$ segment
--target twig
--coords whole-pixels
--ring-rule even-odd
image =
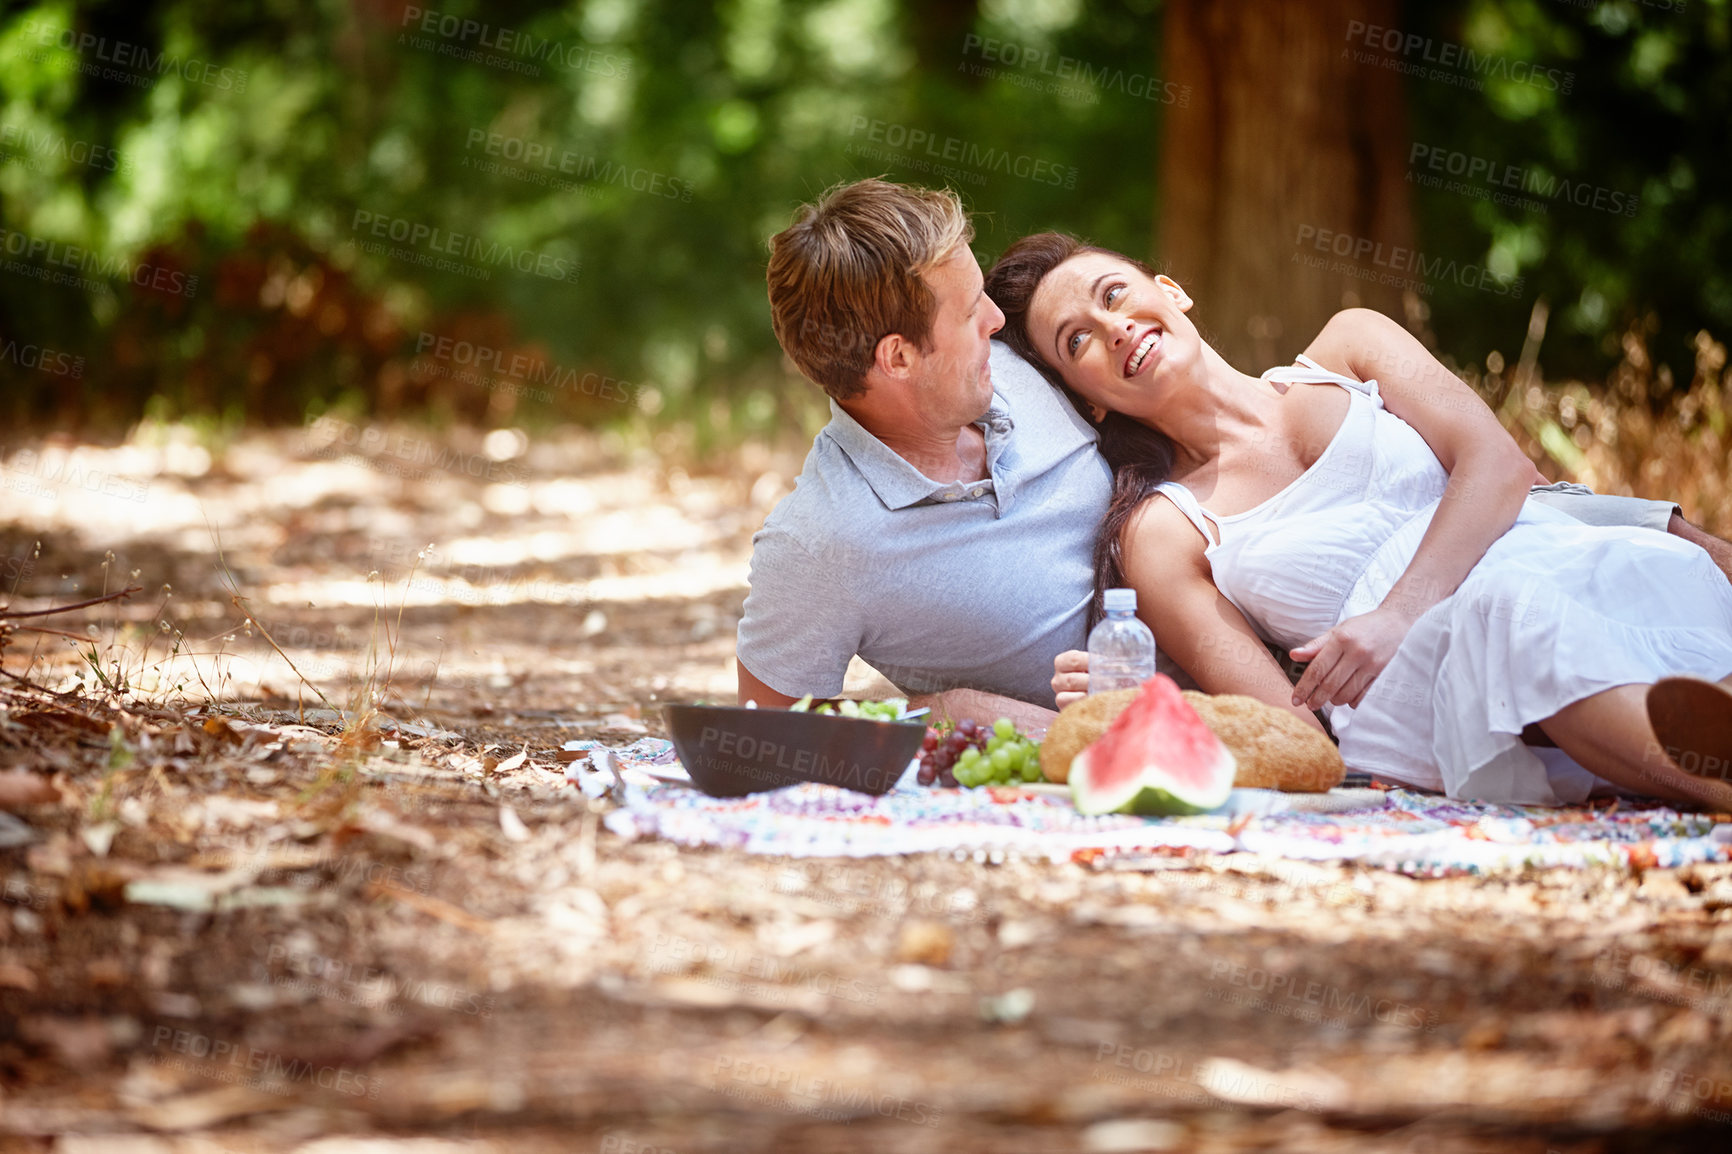
[[[20,618],[44,616],[67,612],[117,600],[124,600],[134,593],[142,592],[143,586],[131,586],[127,589],[81,602],[37,611],[20,611],[0,610],[0,618]]]
[[[16,626],[3,626],[9,631],[26,631],[65,637],[81,643],[91,643],[91,638],[87,636],[49,627],[18,625]]]
[[[303,674],[245,605],[245,599],[240,595],[238,582],[227,565],[220,539],[215,527],[207,520],[207,526],[211,531],[219,563],[225,579],[231,588],[231,602],[243,615],[246,621],[257,628],[270,646],[288,665],[302,683],[312,690],[327,707],[333,709],[340,717],[343,713],[326,697],[320,689]],[[201,686],[204,680],[200,677]],[[208,695],[209,687],[205,686]]]
[[[241,612],[248,622],[258,629],[260,633],[275,652],[286,662],[302,683],[312,690],[326,706],[341,715],[341,711],[327,698],[318,687],[299,671],[293,662],[274,640],[266,629],[250,612],[245,605],[242,597],[237,593],[231,595],[231,601]]]

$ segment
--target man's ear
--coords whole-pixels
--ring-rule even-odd
[[[874,367],[880,372],[891,378],[900,379],[910,375],[917,364],[918,350],[899,334],[893,333],[885,336],[878,341],[874,351]]]
[[[1103,407],[1091,402],[1088,407],[1091,415],[1092,422],[1097,425],[1103,422],[1107,411]]]
[[[1189,311],[1193,304],[1192,300],[1181,286],[1170,277],[1165,274],[1158,274],[1155,279],[1157,284],[1165,291],[1181,311]]]

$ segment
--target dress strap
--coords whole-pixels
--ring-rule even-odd
[[[1261,374],[1261,380],[1311,384],[1335,383],[1351,390],[1365,394],[1374,399],[1380,399],[1377,382],[1373,380],[1362,381],[1325,369],[1314,360],[1301,353],[1295,365],[1272,367]]]
[[[1209,526],[1214,520],[1202,507],[1190,490],[1180,482],[1161,482],[1155,490],[1167,496],[1202,534],[1211,546],[1218,545],[1218,524],[1212,534]]]

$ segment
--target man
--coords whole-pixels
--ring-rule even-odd
[[[738,636],[739,698],[781,706],[806,693],[839,694],[849,660],[857,654],[910,693],[945,693],[936,705],[960,716],[1005,717],[1040,728],[1050,719],[1052,659],[1081,644],[1092,587],[1091,551],[1112,483],[1091,429],[1036,371],[990,339],[1004,318],[982,291],[983,276],[969,245],[973,229],[955,196],[868,179],[834,191],[773,240],[768,279],[773,324],[784,351],[832,397],[832,421],[817,438],[793,493],[780,503],[754,541],[750,590]]]
[[[754,539],[750,588],[737,638],[738,698],[770,707],[841,692],[848,661],[858,655],[939,715],[1011,719],[1025,729],[1045,729],[1056,695],[1086,689],[1082,650],[1092,589],[1092,553],[1111,490],[1111,474],[1095,449],[1095,432],[1034,368],[992,338],[1004,315],[982,291],[983,275],[970,249],[973,229],[955,195],[871,179],[845,185],[798,211],[793,226],[773,238],[768,274],[772,321],[783,350],[831,397],[831,420],[815,440],[793,492],[778,505]],[[1589,523],[1653,524],[1709,546],[1722,568],[1732,572],[1732,549],[1686,524],[1670,504],[1565,493],[1546,497]]]

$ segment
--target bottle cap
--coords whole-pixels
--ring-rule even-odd
[[[1107,612],[1124,611],[1135,612],[1137,603],[1136,589],[1128,588],[1109,588],[1103,593],[1104,607]]]

